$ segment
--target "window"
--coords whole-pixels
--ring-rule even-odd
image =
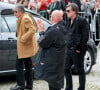
[[[45,31],[46,29],[47,31],[47,28],[51,25],[49,23],[42,19],[41,19],[44,24]],[[40,32],[36,33],[36,38],[38,41],[39,37],[39,33]],[[37,17],[34,16],[34,18],[36,21],[41,18]]]
[[[50,25],[50,24],[44,20],[42,19],[41,18],[42,22],[44,23],[45,31]],[[40,19],[39,17],[34,17],[35,21],[36,20]]]
[[[9,29],[10,29],[11,32],[16,32],[16,28],[17,28],[17,18],[15,16],[11,15],[10,16],[9,15],[4,17],[5,21],[3,19],[2,22],[3,24],[2,25],[3,27],[2,28],[3,28],[3,32],[9,32]],[[41,19],[44,22],[44,25],[45,25],[45,29],[47,29],[49,25],[50,26],[50,24],[46,21],[44,19]],[[39,17],[34,16],[35,20],[40,19]],[[8,24],[8,27],[7,27]],[[6,22],[5,22],[6,21]],[[6,23],[7,23],[7,24]],[[9,27],[9,28],[8,28]]]
[[[8,25],[11,32],[16,32],[17,22],[16,20],[18,19],[14,16],[6,16],[5,19]]]
[[[1,19],[1,32],[9,32],[9,30],[5,21],[2,17]]]

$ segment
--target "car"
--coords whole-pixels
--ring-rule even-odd
[[[7,3],[0,2],[0,76],[5,75],[7,75],[12,74],[16,72],[16,67],[15,63],[16,65],[17,52],[16,47],[17,49],[16,44],[17,39],[16,36],[16,28],[17,22],[16,24],[17,19],[14,15],[13,10],[12,10],[14,7],[15,6]],[[34,12],[30,11],[31,10],[26,9],[26,11],[32,13],[33,17],[34,15],[35,20],[40,19],[45,23],[45,30],[49,25],[50,27],[50,22],[44,18]],[[37,32],[36,37],[38,40],[38,34]],[[33,61],[33,66],[34,64],[34,60]],[[34,57],[32,58],[34,59]]]
[[[12,10],[15,5],[13,5],[6,3],[0,2],[0,76],[15,74],[16,70],[15,63],[16,65],[17,52],[16,47],[17,49],[16,44],[17,39],[16,36],[16,27],[17,23],[16,22],[17,18],[14,15],[13,10]],[[84,64],[85,68],[84,68],[86,73],[89,73],[91,71],[92,67],[96,62],[97,54],[97,49],[95,44],[93,40],[93,39],[90,38],[87,44],[88,46],[88,50],[87,48],[86,54],[84,58]],[[41,16],[41,15],[30,10],[26,9],[25,8],[26,12],[27,12],[31,13],[33,16],[35,20],[40,19],[44,22],[45,28],[46,29],[51,25],[50,21],[49,21]],[[37,40],[39,38],[39,34],[37,31],[36,36]],[[34,66],[35,57],[32,58],[33,62],[33,68]]]

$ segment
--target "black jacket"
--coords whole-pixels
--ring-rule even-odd
[[[60,89],[63,87],[64,81],[64,68],[65,52],[66,41],[65,37],[66,31],[65,25],[63,21],[60,22],[50,27],[44,32],[42,32],[39,40],[40,49],[38,55],[36,59],[34,72],[35,78],[46,80],[52,87]]]
[[[82,50],[86,49],[87,43],[89,36],[89,25],[86,20],[86,19],[79,16],[77,16],[74,20],[72,25],[70,25],[70,22],[67,29],[68,33],[67,38],[66,38],[68,42],[67,43],[67,47],[72,49],[76,50],[76,49],[81,51]]]

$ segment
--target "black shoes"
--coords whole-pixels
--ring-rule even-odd
[[[25,88],[25,86],[21,86],[17,85],[14,87],[10,88],[10,90],[24,90]]]

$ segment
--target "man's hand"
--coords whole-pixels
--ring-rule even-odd
[[[41,20],[42,19],[38,19],[37,22],[37,24],[39,32],[45,31],[44,24]]]
[[[78,50],[75,51],[78,53],[80,53],[80,51]]]
[[[47,10],[47,13],[50,14],[50,10]]]

